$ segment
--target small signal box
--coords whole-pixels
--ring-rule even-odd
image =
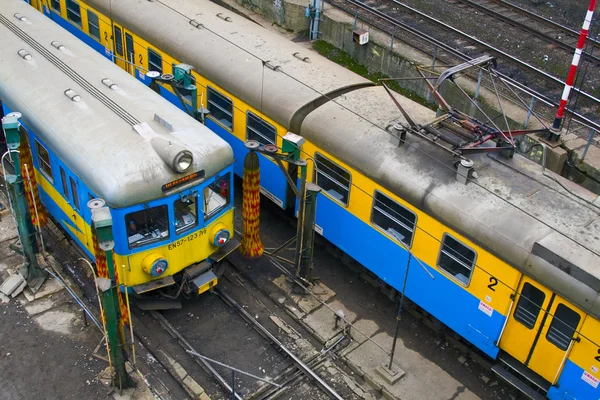
[[[368,43],[369,39],[369,32],[363,29],[357,29],[353,31],[353,41],[359,44],[360,45],[364,45]]]

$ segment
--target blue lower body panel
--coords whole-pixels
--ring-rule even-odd
[[[279,205],[283,209],[287,208],[286,196],[288,188],[288,184],[279,166],[259,153],[261,177],[261,186],[267,193],[262,192],[272,201]],[[228,131],[212,120],[207,119],[206,126],[226,141],[232,147],[234,154],[234,171],[236,175],[243,177],[244,160],[249,150],[245,147],[245,143],[240,140]]]
[[[438,271],[411,258],[406,289],[406,296],[494,359],[500,349],[494,344],[502,329],[506,317],[495,311],[490,316],[478,309],[480,300],[466,290]],[[323,231],[323,236],[398,291],[402,291],[409,254],[399,245],[369,225],[360,220],[340,205],[322,194],[319,194],[317,202],[317,214],[316,223]],[[422,268],[426,268],[434,276],[433,280]]]
[[[556,386],[552,386],[548,392],[548,398],[553,399],[575,399],[579,400],[596,399],[600,399],[600,393],[599,382],[592,376],[588,374],[580,367],[571,361],[567,360]]]

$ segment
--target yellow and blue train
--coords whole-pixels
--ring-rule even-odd
[[[410,261],[406,296],[497,362],[493,370],[533,398],[546,396],[552,399],[585,399],[600,398],[600,221],[597,196],[550,179],[539,167],[517,156],[509,161],[489,156],[474,157],[479,176],[476,183],[459,183],[445,153],[426,142],[413,141],[403,147],[395,144],[386,128],[403,121],[383,88],[206,0],[162,0],[143,2],[96,0],[31,0],[31,4],[146,84],[146,70],[170,74],[174,64],[193,64],[199,99],[210,111],[206,124],[232,146],[235,155],[234,172],[241,174],[247,139],[282,146],[281,138],[288,130],[304,137],[303,155],[311,159],[310,176],[323,190],[318,198],[316,227],[319,233],[396,290],[401,290]],[[261,179],[263,193],[285,210],[297,206],[274,162],[263,157]],[[397,99],[419,122],[432,120],[430,110],[397,95]],[[179,102],[166,86],[160,92],[172,102]],[[432,280],[418,264],[423,264],[436,278]]]
[[[233,152],[229,145],[207,128],[132,77],[47,18],[22,2],[10,0],[2,3],[0,15],[0,99],[5,113],[16,111],[22,114],[22,128],[30,146],[41,202],[47,211],[92,259],[94,254],[91,226],[91,213],[87,205],[91,199],[102,198],[110,209],[113,222],[115,264],[120,277],[134,292],[143,293],[153,289],[171,287],[199,293],[217,284],[215,261],[220,258],[233,231],[234,212],[232,187],[233,169]]]

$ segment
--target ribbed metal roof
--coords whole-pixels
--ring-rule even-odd
[[[13,110],[23,113],[22,121],[40,137],[43,142],[99,196],[113,207],[122,207],[162,197],[161,186],[194,171],[204,170],[207,177],[215,174],[233,162],[233,152],[229,145],[215,134],[138,81],[43,15],[21,1],[4,2],[0,11],[4,23],[0,23],[0,98]],[[188,172],[179,175],[169,168],[153,149],[147,137],[148,133],[183,145],[193,153],[194,163]],[[76,103],[63,93],[69,89],[77,93],[82,100]],[[108,78],[119,87],[114,91],[101,82]],[[171,132],[155,120],[155,115],[173,127]],[[31,60],[25,60],[18,53],[22,48],[31,55]],[[25,22],[13,17],[16,12],[28,18]],[[55,41],[66,47],[63,51],[50,44]],[[145,136],[139,134],[135,129],[147,132]]]

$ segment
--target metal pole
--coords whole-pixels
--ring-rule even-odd
[[[17,112],[12,112],[2,118],[2,127],[5,133],[6,143],[13,162],[14,168],[13,174],[6,174],[5,179],[7,186],[9,197],[13,210],[23,253],[26,259],[26,262],[21,273],[25,279],[32,292],[37,292],[45,280],[47,275],[40,269],[37,263],[36,254],[37,247],[36,238],[36,232],[30,217],[27,201],[25,185],[21,174],[20,157],[18,149],[21,144],[21,125],[19,121],[21,114]]]
[[[398,309],[394,337],[391,351],[389,364],[388,369],[392,369],[393,360],[396,346],[399,328],[399,324],[401,319],[402,308],[407,282],[409,272],[410,264],[412,257],[412,253],[409,252],[408,261],[407,260],[406,270]]]
[[[321,7],[321,0],[314,0],[313,5],[315,12],[312,22],[311,27],[311,40],[316,40],[318,39],[319,29],[319,22],[322,10]]]
[[[357,24],[358,10],[355,10],[354,21],[354,25],[353,30],[356,30]]]
[[[483,70],[480,68],[478,73],[478,77],[476,90],[475,94],[474,99],[477,99],[480,93],[480,90],[483,73]]]
[[[436,60],[437,56],[437,46],[434,46],[433,54],[432,69],[432,71],[435,67]]]
[[[524,129],[528,127],[530,118],[533,112],[533,109],[535,101],[535,97],[532,96],[528,110],[526,118],[524,125]]]
[[[303,241],[303,247],[301,257],[301,270],[300,274],[306,281],[311,282],[313,277],[312,276],[313,266],[312,264],[314,252],[315,221],[316,219],[316,206],[317,196],[321,189],[319,186],[313,183],[308,183],[306,188],[304,214]]]
[[[581,158],[580,162],[583,162],[585,158],[592,141],[593,138],[596,132],[596,131],[592,129],[590,132],[590,134]]]
[[[113,253],[114,244],[112,228],[112,218],[109,208],[99,199],[94,199],[87,204],[90,209],[92,214],[92,220],[93,226],[100,251],[104,253],[108,274],[108,279],[104,278],[98,278],[104,284],[99,284],[100,288],[110,352],[109,357],[114,368],[114,375],[113,382],[114,386],[120,389],[131,387],[133,383],[127,373],[125,363],[124,349],[125,349],[124,337],[119,322],[120,309],[116,281]],[[97,260],[101,256],[96,253]]]
[[[556,115],[553,124],[552,129],[556,131],[560,130],[561,125],[569,96],[573,85],[583,49],[587,40],[588,32],[592,19],[597,0],[590,0],[590,2],[586,16],[584,20],[571,65],[569,69],[567,78]]]
[[[395,29],[392,33],[391,40],[390,51],[393,52],[394,43],[395,35]]]
[[[232,371],[232,380],[231,384],[232,390],[232,395],[231,399],[234,400],[235,400],[235,372],[232,368],[231,373]]]
[[[305,216],[306,194],[306,188],[307,184],[306,180],[307,176],[307,165],[305,164],[301,166],[301,176],[299,196],[299,203],[297,221],[297,229],[296,252],[295,257],[296,277],[300,277],[300,271],[302,258],[302,254],[304,246],[304,236]]]

